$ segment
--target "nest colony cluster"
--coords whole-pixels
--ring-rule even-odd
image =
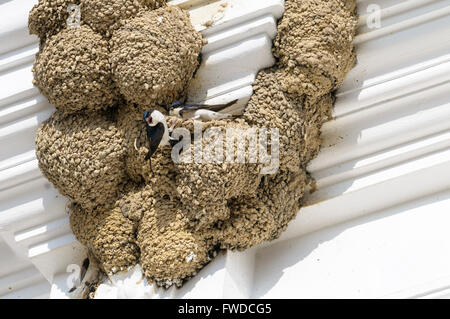
[[[254,92],[242,118],[203,123],[203,128],[278,128],[280,136],[280,167],[274,175],[260,175],[261,164],[213,163],[173,163],[170,147],[160,147],[152,159],[153,174],[144,158],[148,150],[142,114],[148,109],[158,109],[177,100],[185,101],[187,88],[198,67],[199,55],[204,43],[201,35],[192,26],[187,12],[158,0],[40,0],[29,15],[29,30],[41,38],[40,49],[33,68],[34,83],[58,110],[40,126],[36,138],[36,152],[41,171],[57,189],[71,200],[70,225],[78,240],[90,250],[106,273],[114,273],[140,263],[148,280],[162,286],[180,285],[210,261],[218,249],[244,249],[278,237],[297,213],[309,179],[306,172],[306,164],[320,151],[320,126],[330,118],[333,101],[332,91],[338,87],[354,64],[355,58],[352,42],[356,27],[355,0],[286,0],[286,12],[279,23],[273,51],[277,61],[276,66],[259,72],[254,87]],[[81,9],[81,26],[68,28],[66,21],[69,17],[68,5],[75,2]],[[193,130],[193,121],[177,119],[176,126]],[[168,123],[174,119],[167,115]]]

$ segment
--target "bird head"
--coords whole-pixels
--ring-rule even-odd
[[[169,115],[179,117],[181,117],[180,113],[181,113],[183,109],[183,105],[180,101],[176,101],[171,104],[169,108]]]
[[[177,108],[182,106],[182,103],[179,101],[175,101],[177,102],[173,102],[170,106],[170,110],[171,109]]]
[[[148,110],[150,111],[145,111],[143,118],[146,123],[150,126],[155,126],[159,123],[163,123],[164,124],[166,123],[164,115],[160,112],[156,110]]]

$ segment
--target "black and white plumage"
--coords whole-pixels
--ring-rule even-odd
[[[152,170],[151,162],[151,158],[156,151],[160,145],[165,146],[170,145],[171,139],[169,133],[169,129],[166,122],[164,115],[160,112],[156,110],[150,110],[145,112],[143,118],[147,125],[146,126],[147,137],[149,142],[149,150],[144,160],[150,160],[150,169]]]
[[[205,121],[225,119],[234,117],[235,115],[226,112],[220,113],[222,111],[236,104],[237,100],[235,100],[225,104],[212,105],[202,104],[184,104],[180,102],[175,102],[171,105],[169,110],[169,114],[186,120],[187,119],[205,120]]]

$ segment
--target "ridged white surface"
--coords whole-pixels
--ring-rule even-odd
[[[297,218],[279,240],[242,253],[230,253],[219,256],[181,289],[155,290],[154,298],[270,297],[281,298],[318,297],[363,297],[429,298],[450,296],[450,236],[448,232],[450,204],[450,42],[450,0],[384,0],[379,3],[382,10],[381,29],[368,29],[366,8],[374,1],[358,1],[360,28],[356,39],[358,62],[339,91],[334,113],[335,118],[323,127],[325,146],[308,168],[317,181],[318,190],[307,198],[308,206],[301,209]],[[16,0],[0,5],[0,237],[0,271],[0,295],[6,297],[47,297],[53,275],[65,276],[65,266],[73,261],[80,263],[83,251],[73,255],[72,250],[80,250],[69,231],[65,209],[66,202],[40,174],[34,155],[34,136],[37,126],[54,110],[31,84],[31,64],[37,48],[35,39],[26,35],[26,15],[33,4],[26,0]],[[280,1],[235,1],[221,13],[220,2],[195,0],[183,1],[176,0],[171,3],[188,8],[196,25],[210,40],[203,53],[212,73],[205,69],[199,73],[205,81],[198,81],[189,94],[192,100],[224,100],[249,97],[256,70],[269,60],[253,58],[254,62],[246,71],[231,69],[226,57],[239,57],[239,51],[258,57],[273,35],[274,20],[281,14]],[[212,18],[217,23],[207,30],[203,24]],[[220,65],[226,66],[219,75]]]
[[[307,198],[307,204],[278,241],[269,244],[257,252],[251,297],[431,297],[446,296],[450,271],[450,258],[447,253],[450,246],[450,237],[446,227],[450,221],[448,196],[450,188],[450,128],[449,124],[450,100],[450,38],[446,35],[450,34],[450,1],[411,0],[407,1],[379,1],[382,10],[381,29],[369,29],[365,23],[367,16],[366,9],[373,1],[358,1],[360,16],[359,34],[356,39],[358,62],[338,92],[334,113],[335,119],[324,125],[323,134],[325,145],[318,156],[309,166],[309,170],[316,179],[318,190]]]

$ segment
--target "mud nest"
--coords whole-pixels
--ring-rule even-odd
[[[117,204],[110,208],[106,208],[102,207],[90,212],[86,212],[81,206],[74,204],[71,208],[70,222],[72,230],[78,241],[89,248],[90,252],[96,257],[100,265],[106,273],[116,272],[123,270],[127,270],[129,266],[135,265],[139,259],[139,250],[136,244],[136,227],[134,223],[123,215]]]
[[[50,182],[62,193],[86,209],[91,210],[97,206],[108,205],[116,199],[118,186],[126,177],[123,160],[125,155],[123,137],[109,114],[97,114],[93,116],[81,114],[66,114],[58,110],[38,129],[36,137],[36,153],[41,170]]]
[[[41,49],[37,56],[33,67],[34,83],[48,100],[60,110],[70,113],[81,111],[97,111],[111,107],[115,104],[117,97],[115,86],[112,80],[111,71],[109,60],[108,43],[99,35],[86,26],[78,28],[66,29],[51,37]]]
[[[64,1],[41,0],[30,13],[30,31],[41,36],[41,47],[34,66],[35,83],[58,109],[39,129],[36,138],[36,151],[41,170],[60,192],[72,199],[70,220],[72,229],[78,240],[87,247],[98,260],[106,273],[114,273],[140,263],[147,279],[161,286],[179,285],[194,275],[212,259],[217,249],[241,250],[279,237],[300,208],[303,195],[311,181],[306,171],[306,165],[320,150],[320,126],[331,117],[333,98],[332,91],[340,85],[355,60],[352,43],[356,27],[355,1],[286,0],[286,13],[279,23],[273,51],[278,60],[276,65],[259,73],[253,86],[254,92],[241,118],[202,123],[203,143],[186,145],[189,151],[214,145],[215,133],[233,139],[240,136],[239,130],[256,130],[259,138],[263,128],[278,129],[279,149],[274,148],[276,144],[273,135],[268,140],[268,159],[278,150],[279,160],[270,174],[261,174],[270,162],[252,162],[249,149],[244,152],[244,163],[216,161],[213,147],[200,162],[173,162],[171,147],[159,147],[152,159],[152,172],[145,157],[149,149],[142,114],[147,109],[156,109],[164,113],[164,106],[176,100],[185,100],[188,86],[198,66],[203,43],[202,36],[192,26],[187,12],[159,1],[143,0],[81,0],[82,20],[79,28],[66,28],[64,22],[67,17]],[[196,128],[193,121],[166,116],[167,122],[194,135]],[[237,156],[237,147],[228,149],[225,144],[223,156]]]
[[[115,30],[122,26],[127,19],[135,17],[139,12],[143,12],[149,9],[155,9],[166,5],[166,0],[115,0],[111,1],[95,0],[80,0],[81,13],[84,19],[92,29],[100,33],[106,37],[110,37]]]
[[[273,240],[279,237],[283,231],[287,228],[288,223],[295,217],[297,212],[300,207],[300,202],[306,187],[308,179],[304,171],[297,172],[279,171],[276,175],[264,177],[262,182],[257,190],[256,195],[239,197],[237,200],[230,203],[231,217],[212,230],[214,241],[219,243],[223,249],[242,250],[263,242]]]
[[[56,34],[67,27],[67,20],[69,17],[69,5],[74,4],[79,6],[80,0],[39,0],[38,4],[33,7],[29,14],[29,18],[28,22],[30,35],[31,34],[37,35],[43,43],[46,38]]]
[[[141,196],[147,199],[145,203],[146,207],[139,225],[137,236],[137,242],[141,252],[141,263],[145,274],[148,279],[156,281],[159,285],[168,286],[175,284],[179,286],[185,278],[192,276],[210,260],[209,253],[213,247],[212,242],[204,233],[195,231],[190,228],[186,217],[184,216],[181,202],[175,198],[155,196],[151,198],[150,191],[144,187],[141,191]]]
[[[168,7],[152,11],[147,11],[130,20],[113,34],[110,42],[113,76],[121,92],[127,100],[145,106],[163,105],[175,101],[181,97],[193,75],[198,65],[198,58],[203,43],[201,35],[195,31],[186,12],[176,7]]]
[[[341,85],[345,76],[355,63],[355,56],[352,43],[356,25],[354,12],[355,8],[355,1],[339,0],[328,1],[318,0],[305,0],[303,1],[286,1],[286,10],[278,26],[278,33],[274,42],[274,54],[279,60],[279,65],[283,70],[285,74],[284,90],[299,95],[307,95],[313,98],[317,98],[330,92]]]

